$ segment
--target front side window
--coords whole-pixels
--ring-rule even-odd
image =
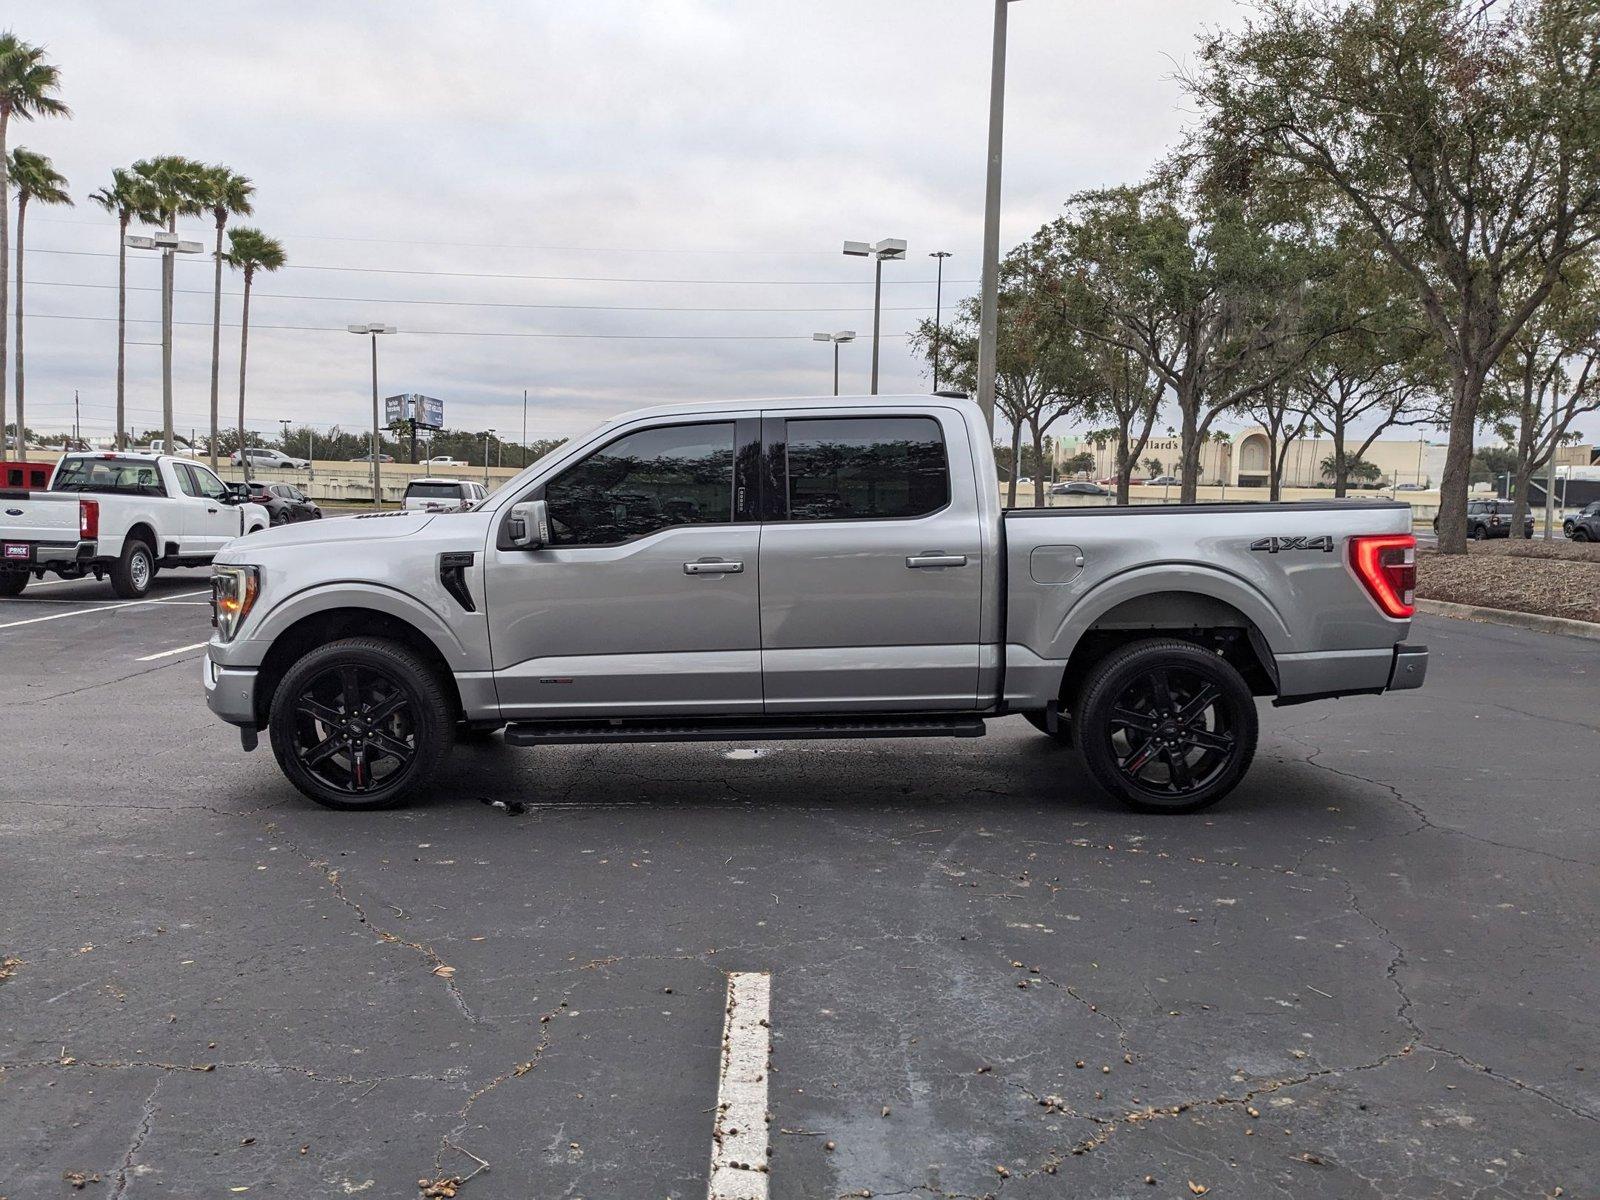
[[[787,421],[787,519],[797,521],[903,518],[925,515],[944,507],[950,499],[949,472],[940,423],[930,416],[793,419]]]
[[[551,521],[552,544],[562,546],[598,546],[624,543],[673,526],[731,522],[733,510],[735,427],[731,421],[658,427],[626,435],[564,471],[544,488]]]
[[[201,494],[199,486],[192,471],[187,464],[173,464],[173,470],[179,484],[180,490],[186,495],[198,498]]]
[[[201,495],[211,499],[220,498],[228,494],[228,488],[221,480],[206,467],[195,464],[188,467],[192,474]]]

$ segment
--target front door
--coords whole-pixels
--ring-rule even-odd
[[[768,414],[764,422],[768,501],[760,554],[763,672],[766,712],[969,710],[977,705],[983,554],[971,451],[959,414],[931,407],[926,413],[891,410],[876,415],[847,410],[828,416]]]
[[[184,555],[203,556],[213,555],[228,541],[240,533],[239,508],[224,502],[228,490],[221,480],[206,467],[196,463],[174,463],[173,467],[183,493],[183,515],[181,523],[181,550]]]
[[[759,542],[754,479],[758,421],[751,418],[658,420],[624,432],[518,500],[544,498],[550,514],[550,543],[534,551],[498,548],[492,535],[487,550],[486,587],[494,672],[503,716],[507,718],[760,713],[762,706],[758,575]]]

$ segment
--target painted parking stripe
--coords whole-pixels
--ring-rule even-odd
[[[763,972],[729,973],[721,1063],[707,1200],[766,1200],[768,1193],[768,1155],[769,1123],[767,1078],[770,1055],[770,974]]]
[[[209,589],[179,594],[164,599],[130,601],[24,619],[0,624],[1,630],[43,622],[131,607],[167,603],[189,597],[210,594]]]
[[[144,662],[155,661],[205,648],[209,642],[201,642],[140,657],[135,661]]]

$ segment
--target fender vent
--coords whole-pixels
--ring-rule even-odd
[[[475,552],[447,552],[439,555],[438,570],[440,583],[467,613],[476,612],[476,607],[465,577],[465,571],[475,563]]]

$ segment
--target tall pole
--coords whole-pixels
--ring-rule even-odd
[[[997,327],[999,236],[1004,86],[1008,0],[995,0],[994,34],[992,59],[985,216],[982,256],[977,402],[991,431],[994,425]]]
[[[870,393],[877,396],[879,389],[879,346],[880,326],[882,257],[875,254],[875,277],[872,351]]]
[[[933,390],[937,393],[940,389],[940,354],[942,331],[942,270],[943,260],[951,255],[949,251],[934,251],[929,255],[936,258],[936,314],[933,344]]]
[[[486,489],[489,482],[489,462],[491,443],[492,437],[495,431],[493,429],[486,431],[485,438],[484,465],[484,485]]]
[[[373,491],[375,506],[382,509],[380,458],[381,452],[381,441],[379,419],[378,378],[376,330],[370,334],[371,347],[373,433],[372,464]]]
[[[833,339],[833,394],[836,398],[839,394],[839,340]]]
[[[527,450],[528,446],[527,431],[527,415],[528,389],[524,388],[523,393],[522,424],[522,447],[524,451],[523,458],[524,459],[523,466],[527,466]]]
[[[162,250],[161,290],[163,419],[163,431],[164,445],[170,453],[174,441],[172,376],[173,358],[172,336],[173,316],[174,248],[166,248]],[[168,232],[176,232],[176,216],[175,211],[169,221]],[[245,456],[241,445],[241,460]]]

